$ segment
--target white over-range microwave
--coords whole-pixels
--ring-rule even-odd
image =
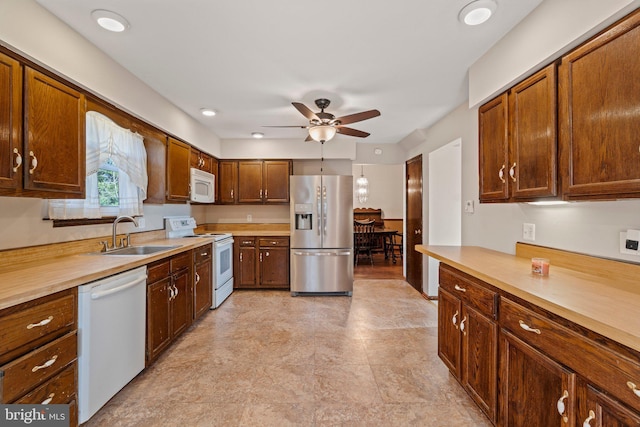
[[[195,168],[190,168],[190,199],[192,202],[205,203],[215,203],[215,175]]]

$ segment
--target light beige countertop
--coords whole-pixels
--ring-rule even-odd
[[[213,224],[206,224],[202,227],[208,232],[223,232],[230,233],[235,236],[256,236],[260,237],[264,236],[283,237],[290,236],[290,224],[286,223],[217,223]]]
[[[477,278],[507,293],[532,303],[548,311],[640,352],[640,282],[636,279],[631,281],[626,275],[603,277],[585,272],[558,266],[551,263],[549,277],[543,277],[531,275],[531,259],[504,253],[480,247],[466,246],[448,246],[416,245],[415,249]]]
[[[213,242],[213,238],[209,237],[196,238],[157,239],[145,241],[143,245],[178,246],[176,248],[148,255],[101,255],[93,253],[85,253],[47,258],[41,261],[32,261],[11,269],[5,268],[0,271],[0,309],[5,308],[57,292],[91,282],[118,273],[134,268]]]

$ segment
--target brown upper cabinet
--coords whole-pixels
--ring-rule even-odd
[[[614,26],[603,32],[563,57],[559,70],[559,90],[561,155],[563,194],[568,199],[640,197],[640,191],[640,115],[638,111],[640,103],[640,11],[636,11]]]
[[[243,160],[238,162],[238,203],[259,204],[276,204],[289,202],[289,177],[292,171],[292,162],[289,160],[269,160],[265,161],[257,160]]]
[[[557,105],[556,98],[557,88],[556,65],[551,64],[486,104],[479,108],[480,186],[480,202],[527,201],[557,196]]]
[[[190,156],[191,148],[188,144],[171,137],[167,138],[167,163],[166,186],[166,200],[169,202],[185,202],[189,200],[190,194]]]
[[[213,173],[212,170],[213,158],[209,155],[193,147],[192,146],[190,156],[190,167],[204,171],[209,173]]]
[[[220,160],[218,164],[218,194],[216,198],[216,202],[222,204],[235,204],[236,202],[238,191],[238,162],[230,160]]]
[[[85,190],[85,96],[78,91],[28,66],[22,66],[20,62],[4,54],[0,55],[0,188],[3,195],[31,196],[45,198],[84,198]]]

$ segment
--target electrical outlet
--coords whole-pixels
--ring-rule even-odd
[[[633,238],[638,236],[630,236],[628,232],[631,231],[636,231],[634,230],[629,230],[626,232],[620,232],[620,254],[635,255],[640,256],[640,250],[636,249],[634,251],[634,247],[638,248],[638,240],[634,240]],[[629,237],[633,237],[630,240]]]
[[[523,235],[522,235],[524,240],[535,241],[535,224],[529,223],[523,223]]]
[[[137,220],[138,224],[138,228],[142,229],[146,227],[146,222],[144,217],[139,217]]]
[[[465,202],[465,206],[464,208],[465,212],[470,213],[474,213],[474,201],[472,200],[468,200]]]
[[[252,222],[253,218],[252,220],[252,214],[247,214],[246,219],[247,222]]]

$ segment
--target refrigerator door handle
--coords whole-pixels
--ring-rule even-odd
[[[305,252],[295,251],[293,254],[297,256],[346,256],[351,255],[351,251],[329,252]]]
[[[317,231],[318,236],[320,236],[321,230],[322,218],[321,220],[322,214],[321,194],[321,190],[319,185],[316,190],[317,200],[317,216],[318,220]]]
[[[327,201],[327,195],[326,186],[323,186],[323,195],[322,193],[323,199],[323,235],[325,235],[326,237],[327,231],[327,208],[328,210]]]

